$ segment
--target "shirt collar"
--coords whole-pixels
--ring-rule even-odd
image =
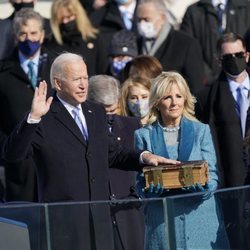
[[[238,87],[239,87],[239,83],[236,82],[231,79],[227,78],[230,88],[231,92],[235,92]],[[246,78],[244,80],[241,84],[241,86],[243,86],[249,91],[250,89],[249,76],[250,75],[246,74]]]
[[[34,57],[33,56],[32,60],[29,60],[31,59],[25,57],[20,51],[18,51],[19,59],[21,65],[27,65],[29,61],[31,61],[37,66],[39,65],[39,63],[40,51],[38,51]]]
[[[212,0],[212,4],[215,8],[220,4],[222,4],[221,8],[224,10],[227,4],[228,0]]]
[[[79,108],[77,109],[82,110],[81,104],[79,104],[76,106],[74,106],[68,103],[58,96],[58,95],[57,93],[57,97],[59,100],[68,111],[72,116],[72,112],[75,108]]]

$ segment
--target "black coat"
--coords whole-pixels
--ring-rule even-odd
[[[5,135],[9,135],[16,126],[23,118],[24,116],[30,109],[34,93],[34,90],[28,77],[20,65],[17,49],[10,58],[0,62],[0,129]],[[37,201],[36,186],[36,180],[34,170],[34,165],[32,160],[27,159],[17,164],[5,164],[6,184],[6,199],[9,201],[15,201],[19,200],[28,201]],[[49,54],[44,50],[42,49],[40,57],[40,62],[38,72],[38,81],[45,80],[50,83],[49,76],[51,61]],[[50,84],[49,84],[50,92],[51,92]]]
[[[211,85],[204,88],[197,96],[198,100],[196,112],[198,119],[210,125],[218,160],[220,175],[221,173],[221,187],[231,187],[244,185],[244,183],[246,176],[246,169],[244,161],[243,141],[241,129],[240,120],[235,109],[235,101],[224,73],[222,73],[219,79]],[[249,118],[249,111],[248,113],[248,120]]]
[[[69,52],[78,54],[82,56],[88,68],[88,73],[90,77],[97,74],[104,74],[108,65],[108,58],[107,54],[108,52],[105,46],[106,42],[101,34],[98,35],[96,39],[90,39],[87,41],[83,41],[81,34],[77,32],[78,33],[73,33],[67,36],[63,37],[63,45],[58,44],[53,36],[51,36],[45,40],[44,45],[48,51],[52,54],[54,53],[54,57],[56,57],[60,54],[64,52]]]
[[[24,120],[15,131],[9,139],[5,149],[4,157],[6,161],[18,161],[30,156],[34,159],[38,176],[39,197],[39,201],[44,202],[69,201],[95,201],[108,200],[110,196],[109,187],[109,166],[116,166],[128,170],[140,170],[139,161],[139,156],[141,152],[130,151],[124,147],[121,149],[117,144],[115,138],[108,132],[105,110],[101,106],[85,101],[82,106],[88,129],[88,142],[86,143],[77,125],[69,113],[59,100],[55,96],[49,112],[44,116],[39,124],[29,124]],[[80,211],[65,216],[65,224],[54,229],[52,224],[52,233],[62,233],[59,235],[66,235],[63,229],[68,230],[67,237],[58,237],[58,241],[53,244],[59,244],[61,249],[92,249],[94,243],[96,245],[96,249],[107,250],[113,249],[113,232],[110,211],[108,204],[83,204],[83,206],[74,207]],[[64,217],[57,213],[58,218],[64,221]]]
[[[201,0],[188,7],[184,16],[182,22],[180,29],[186,32],[190,35],[198,40],[201,46],[203,55],[203,59],[206,65],[205,69],[208,82],[212,82],[217,79],[220,72],[217,61],[217,51],[216,47],[217,41],[220,36],[218,19],[216,11],[210,0]],[[226,9],[226,28],[225,32],[234,32],[239,34],[243,36],[250,25],[250,2],[245,0],[229,0]]]
[[[133,200],[138,199],[135,190],[135,185],[136,173],[131,171],[126,171],[114,168],[110,168],[109,172],[110,180],[110,184],[111,198],[114,202],[114,207],[111,207],[111,211],[113,218],[113,226],[120,236],[120,242],[118,237],[114,239],[118,241],[116,245],[116,250],[122,249],[131,250],[137,249],[138,250],[144,250],[144,220],[142,204],[138,201],[139,202],[132,201],[122,205],[116,204],[116,199],[128,200],[133,199]],[[112,128],[112,132],[117,140],[121,147],[133,147],[134,141],[134,131],[141,127],[139,119],[132,117],[126,117],[115,115],[110,116],[109,123]]]
[[[157,50],[154,55],[161,63],[164,71],[168,71],[172,70],[181,73],[186,79],[192,93],[195,93],[202,88],[204,81],[204,71],[200,46],[196,40],[182,32],[174,30],[172,27],[166,39]],[[140,38],[138,49],[142,48],[142,44],[143,40]],[[140,50],[140,55],[142,52]]]

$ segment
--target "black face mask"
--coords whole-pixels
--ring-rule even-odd
[[[71,21],[67,23],[64,23],[60,24],[60,31],[65,34],[75,32],[73,31],[78,31],[76,21],[74,20]]]
[[[225,55],[222,59],[222,66],[224,71],[229,74],[233,76],[236,76],[243,72],[246,68],[247,66],[246,59],[244,55],[240,55],[239,53],[235,53],[235,56],[229,55]]]
[[[34,2],[28,2],[30,3],[22,2],[20,3],[13,3],[13,6],[16,12],[23,8],[34,8]]]

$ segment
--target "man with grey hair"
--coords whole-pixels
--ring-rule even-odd
[[[128,117],[117,115],[118,104],[120,95],[120,84],[118,80],[111,76],[105,75],[98,75],[90,77],[89,81],[89,86],[87,99],[104,105],[107,116],[107,120],[110,132],[113,133],[118,144],[122,147],[128,147],[133,148],[134,140],[134,131],[141,127],[139,119],[134,117]],[[143,213],[142,208],[138,207],[136,203],[127,203],[126,205],[122,204],[118,205],[114,208],[111,207],[111,213],[113,225],[115,245],[115,250],[135,250],[133,249],[144,250],[144,232]],[[118,164],[115,168],[109,168],[109,182],[112,200],[119,199],[138,199],[135,190],[135,179],[136,177],[135,172],[120,170]],[[122,181],[123,185],[119,185]]]
[[[24,8],[17,13],[13,21],[13,28],[16,36],[17,46],[10,58],[0,62],[0,129],[4,134],[9,135],[30,107],[32,100],[35,88],[43,78],[49,82],[49,70],[51,63],[51,57],[42,46],[44,38],[43,19],[40,15],[31,8]],[[6,201],[15,201],[19,200],[26,201],[37,201],[36,181],[33,164],[33,161],[28,159],[23,161],[18,164],[6,164],[5,170],[6,176]]]
[[[186,79],[192,93],[196,93],[200,88],[201,90],[204,80],[204,72],[201,49],[199,43],[193,38],[180,31],[174,30],[167,19],[167,12],[165,4],[163,0],[140,0],[137,8],[138,30],[140,35],[139,44],[139,53],[154,56],[160,61],[163,67],[164,71],[174,70],[182,74]]]
[[[87,67],[81,56],[70,53],[65,53],[58,56],[54,61],[51,67],[51,82],[56,92],[54,96],[47,98],[47,85],[44,80],[36,87],[30,112],[8,138],[4,150],[3,157],[6,162],[15,162],[30,157],[34,158],[38,181],[39,202],[78,201],[110,200],[108,168],[117,166],[125,170],[142,170],[142,162],[149,165],[168,164],[174,164],[178,162],[146,152],[136,151],[126,147],[121,147],[108,130],[105,111],[102,106],[92,102],[86,101],[88,90],[88,76]],[[87,204],[83,206],[72,206],[73,211],[62,217],[56,218],[64,223],[59,227],[52,227],[51,233],[53,238],[54,233],[60,236],[54,244],[54,249],[66,250],[71,249],[77,250],[82,249],[110,250],[115,249],[113,245],[113,234],[110,211],[108,205]],[[66,235],[68,237],[60,237]]]
[[[37,0],[9,0],[9,2],[12,6],[14,9],[10,16],[2,20],[0,20],[0,32],[1,36],[0,45],[0,60],[2,60],[10,56],[12,53],[16,45],[15,34],[13,31],[13,21],[16,15],[20,10],[25,8],[29,8],[33,9],[35,4],[36,4]],[[49,19],[45,18],[44,18],[46,35],[50,34],[51,30],[50,28]]]

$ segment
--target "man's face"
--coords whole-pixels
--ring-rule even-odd
[[[69,62],[64,68],[64,78],[62,79],[55,79],[55,89],[57,90],[58,96],[68,103],[74,106],[83,103],[86,99],[88,91],[88,77],[86,65],[82,60],[78,60],[78,61]]]
[[[40,24],[37,20],[33,19],[29,19],[26,24],[22,26],[19,34],[17,34],[17,38],[19,42],[22,42],[28,39],[29,40],[33,41],[31,42],[39,41],[41,45],[42,44],[44,39],[44,30],[41,30],[41,28]]]
[[[238,40],[234,42],[227,42],[222,44],[222,51],[221,55],[222,57],[227,54],[234,54],[240,52],[245,52],[245,48],[243,46],[242,42],[239,40]]]
[[[161,12],[158,11],[160,10],[157,10],[153,3],[141,3],[143,4],[139,4],[137,11],[138,23],[144,22],[148,23],[152,23],[154,27],[156,33],[158,38],[158,36],[159,34],[163,26],[163,25],[166,21],[165,15]]]
[[[246,63],[247,63],[249,58],[249,54],[244,47],[241,40],[237,40],[233,42],[227,42],[223,43],[221,47],[221,51],[220,62],[223,69],[229,77],[233,78],[245,75]]]

